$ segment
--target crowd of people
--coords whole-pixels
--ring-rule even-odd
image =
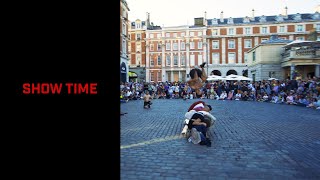
[[[253,82],[241,81],[225,81],[205,82],[203,87],[199,88],[200,93],[196,90],[190,87],[190,85],[186,82],[153,82],[149,83],[145,82],[141,83],[137,82],[120,83],[120,96],[121,102],[127,102],[131,100],[138,100],[143,99],[147,91],[149,93],[152,99],[201,99],[224,100],[249,101],[269,102],[277,104],[282,104],[295,105],[319,109],[320,105],[320,78],[311,78],[313,79],[301,80],[271,80],[273,81],[266,80]]]

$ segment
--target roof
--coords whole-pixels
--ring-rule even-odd
[[[294,22],[313,20],[320,20],[320,13],[318,12],[314,12],[316,13],[310,13],[298,14],[300,13],[295,14],[291,14],[287,16],[282,15],[262,16],[258,16],[253,18],[249,17],[223,18],[224,21],[222,22],[221,23],[220,18],[208,19],[207,18],[207,22],[208,26],[223,25],[228,25],[228,19],[232,19],[233,21],[233,23],[229,25],[236,24],[250,24],[265,23]],[[214,20],[216,20],[216,23],[214,23]],[[245,21],[247,18],[248,22]]]
[[[319,45],[320,47],[320,42],[318,41],[309,41],[295,40],[296,41],[292,41],[292,42],[285,45],[284,47],[288,48],[289,47],[296,46],[309,45],[313,45],[318,47]]]

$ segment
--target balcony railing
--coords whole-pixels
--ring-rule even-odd
[[[319,54],[320,50],[318,49],[299,49],[297,50],[292,50],[284,51],[286,52],[282,53],[282,57],[285,58],[309,58],[320,57],[318,54]]]

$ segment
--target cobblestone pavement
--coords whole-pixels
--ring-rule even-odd
[[[121,104],[121,111],[129,114],[121,115],[121,179],[166,179],[170,180],[185,179],[271,179],[320,179],[320,111],[312,109],[290,105],[283,105],[259,102],[203,100],[214,107],[212,113],[217,119],[214,127],[210,128],[212,136],[212,147],[191,144],[180,135],[183,125],[184,115],[189,106],[197,100],[167,99],[155,99],[151,109],[143,109],[143,101],[139,100]]]

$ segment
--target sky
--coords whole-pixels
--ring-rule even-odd
[[[320,5],[320,0],[126,0],[130,9],[129,14],[129,20],[134,21],[137,19],[146,20],[146,12],[150,12],[150,20],[156,25],[167,27],[168,26],[193,25],[194,21],[194,18],[200,17],[204,17],[204,12],[207,12],[207,19],[220,18],[220,12],[224,11],[224,18],[234,17],[232,18],[250,16],[252,15],[252,9],[254,9],[255,16],[265,15],[266,16],[282,14],[285,7],[288,6],[288,14],[305,13],[315,13],[317,5]]]

